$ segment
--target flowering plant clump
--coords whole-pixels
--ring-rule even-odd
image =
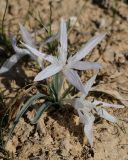
[[[30,55],[43,60],[52,63],[47,66],[42,68],[42,71],[38,73],[34,80],[37,81],[46,80],[47,93],[38,93],[30,98],[24,105],[18,113],[11,129],[10,134],[12,133],[21,116],[24,114],[33,103],[36,99],[43,98],[44,100],[43,104],[38,108],[36,110],[35,116],[30,120],[32,124],[36,123],[44,111],[51,107],[57,108],[66,102],[70,102],[75,109],[78,113],[80,120],[84,125],[84,132],[87,137],[90,144],[92,147],[93,141],[92,127],[95,119],[95,114],[99,115],[100,117],[104,118],[109,121],[114,123],[118,120],[109,114],[104,108],[110,107],[117,108],[122,108],[122,105],[118,105],[110,104],[95,100],[93,101],[89,101],[85,99],[87,96],[96,78],[98,72],[101,67],[101,65],[95,62],[81,61],[85,56],[90,53],[95,46],[102,41],[106,34],[107,33],[102,33],[93,37],[90,41],[85,44],[80,51],[78,51],[75,55],[71,55],[68,53],[67,34],[67,30],[66,23],[62,17],[60,25],[60,30],[58,34],[60,38],[57,38],[58,42],[58,54],[55,55],[43,53],[37,50],[35,45],[32,42],[30,36],[23,26],[20,26],[24,43],[22,43],[26,49],[17,49],[16,45],[14,45],[17,51],[17,55],[21,52],[26,54],[26,53]],[[96,70],[96,74],[85,83],[87,84],[83,84],[76,70],[91,70]],[[70,100],[65,97],[70,94],[72,90],[72,85],[81,92],[81,96],[77,98],[72,98],[70,95]],[[63,88],[65,79],[69,82],[66,89]],[[46,79],[52,77],[50,82]]]

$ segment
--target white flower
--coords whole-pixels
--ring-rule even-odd
[[[117,122],[117,119],[113,116],[108,113],[104,108],[110,108],[108,107],[119,108],[123,108],[123,106],[122,105],[118,105],[106,103],[99,101],[94,100],[94,101],[90,102],[92,101],[85,100],[85,99],[93,84],[95,80],[96,76],[95,74],[86,84],[84,87],[86,92],[86,94],[81,94],[80,98],[76,98],[73,102],[73,105],[75,109],[76,109],[79,115],[80,119],[80,120],[84,125],[84,132],[87,137],[90,144],[92,147],[93,141],[93,133],[92,129],[95,118],[93,114],[95,113],[99,115],[101,117],[109,121],[114,123]]]
[[[59,41],[60,44],[58,48],[59,53],[58,57],[57,57],[50,55],[45,54],[38,51],[32,47],[26,44],[25,45],[31,52],[37,56],[41,57],[46,60],[52,63],[51,64],[51,65],[47,67],[39,73],[38,74],[35,78],[34,80],[37,81],[43,80],[61,71],[65,76],[67,80],[79,90],[84,93],[85,93],[85,91],[83,85],[79,76],[75,70],[77,69],[78,70],[99,69],[101,66],[98,64],[94,62],[89,62],[79,61],[83,58],[105,37],[105,33],[103,33],[99,35],[92,38],[87,44],[83,46],[84,47],[73,56],[69,56],[71,57],[67,58],[68,51],[67,48],[67,30],[65,21],[62,18],[61,20],[60,26]]]
[[[24,49],[17,47],[16,43],[16,39],[14,36],[11,40],[13,48],[16,54],[12,55],[11,57],[6,60],[0,69],[0,73],[3,73],[9,71],[23,56],[28,55],[33,59],[37,61],[40,67],[43,68],[42,60],[40,59],[38,59],[40,58],[36,56],[27,49]],[[27,44],[34,47],[35,49],[36,47],[36,46],[33,41],[30,34],[26,29],[27,28],[23,27],[20,23],[19,25],[20,26],[20,30],[22,37],[23,41]]]

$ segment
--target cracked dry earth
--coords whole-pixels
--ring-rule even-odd
[[[117,103],[125,105],[125,109],[110,110],[111,113],[121,119],[118,123],[118,125],[110,123],[101,119],[97,120],[93,128],[94,136],[94,144],[92,150],[89,146],[83,132],[83,127],[79,120],[78,116],[71,106],[62,106],[62,108],[55,112],[45,113],[36,125],[31,125],[26,117],[22,117],[15,130],[12,139],[7,143],[6,148],[13,157],[14,160],[90,160],[128,160],[128,102],[128,25],[128,5],[127,1],[119,0],[100,0],[102,1],[94,0],[56,0],[52,2],[52,22],[53,20],[52,30],[55,34],[58,29],[59,21],[62,16],[67,20],[72,17],[77,17],[77,21],[74,26],[69,36],[70,49],[73,51],[77,49],[94,35],[96,32],[99,33],[103,31],[108,32],[108,36],[106,38],[100,45],[95,48],[88,58],[91,61],[96,61],[103,65],[99,73],[93,91],[89,96],[113,103]],[[49,0],[10,0],[5,20],[5,27],[7,34],[18,35],[19,31],[18,24],[19,22],[25,25],[30,31],[34,31],[34,29],[40,29],[38,21],[36,21],[34,17],[39,18],[39,12],[43,21],[47,24],[49,20]],[[8,73],[0,76],[0,87],[7,107],[12,103],[13,103],[17,92],[20,93],[20,90],[27,84],[31,83],[34,77],[39,71],[30,59],[25,58]],[[5,0],[0,0],[0,17],[2,17],[5,6]],[[7,57],[3,51],[0,55],[0,65]],[[86,74],[87,80],[91,75],[91,71]],[[28,112],[27,117],[31,116],[31,112]],[[21,74],[17,73],[17,69],[20,70]],[[82,72],[82,80],[85,76]],[[22,95],[19,100],[22,101]],[[14,104],[13,107],[17,107]]]

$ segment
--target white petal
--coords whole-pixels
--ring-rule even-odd
[[[39,52],[38,50],[26,44],[23,44],[25,47],[29,49],[32,53],[38,57],[46,60],[52,63],[56,63],[57,62],[57,58],[51,55],[50,55],[43,53]]]
[[[88,100],[84,100],[83,103],[84,107],[83,111],[87,111],[90,112],[93,108],[94,110],[95,106],[92,102]]]
[[[59,52],[59,59],[63,62],[65,63],[67,58],[67,30],[66,23],[63,18],[61,18],[60,31],[60,38],[59,43],[60,41]]]
[[[106,34],[107,33],[104,33],[97,35],[93,37],[90,41],[85,44],[82,49],[75,54],[72,58],[73,61],[78,61],[85,57],[88,53],[92,51],[92,50],[96,45],[102,41]]]
[[[76,71],[75,71],[71,69],[66,69],[64,70],[63,71],[63,72],[69,82],[73,85],[79,90],[83,93],[85,93],[84,87],[79,76]]]
[[[0,74],[6,72],[8,72],[18,61],[18,60],[24,56],[24,54],[16,54],[12,55],[9,59],[6,60],[0,69]]]
[[[82,61],[79,61],[75,62],[75,63],[71,65],[71,68],[79,70],[91,70],[89,69],[95,70],[99,70],[101,67],[101,65],[97,63],[93,62],[86,62]]]
[[[98,115],[103,118],[109,121],[114,123],[118,121],[117,120],[114,116],[110,115],[107,111],[102,108],[98,107],[94,108],[96,109]]]
[[[25,43],[33,47],[33,48],[37,48],[36,47],[32,39],[31,35],[23,25],[19,24],[22,37],[22,38],[24,42]]]
[[[84,112],[88,112],[89,113],[94,107],[95,109],[95,105],[91,103],[92,102],[85,100],[80,99],[82,98],[76,98],[74,101],[73,105],[76,110],[80,110]]]
[[[90,78],[86,83],[84,87],[85,91],[85,94],[82,94],[80,97],[81,100],[84,100],[86,96],[87,96],[89,91],[90,91],[92,86],[95,81],[97,74],[96,74]]]
[[[73,106],[76,110],[84,108],[83,100],[82,102],[80,99],[81,98],[75,98],[73,102],[72,100],[72,104]]]
[[[62,68],[62,67],[55,64],[54,64],[52,65],[51,65],[47,67],[39,73],[37,75],[34,80],[35,81],[40,81],[45,79],[53,75],[54,75],[59,72]]]
[[[11,41],[14,51],[18,54],[22,54],[27,55],[25,54],[30,54],[30,53],[27,49],[23,49],[16,46],[16,38],[14,37],[12,37]]]
[[[79,111],[78,113],[81,121],[84,125],[84,132],[87,137],[88,140],[92,148],[93,142],[93,128],[92,130],[93,124],[95,119],[93,115],[88,113],[84,113],[84,114]]]
[[[111,104],[100,101],[97,101],[95,99],[93,103],[97,106],[98,105],[108,108],[110,107],[115,108],[124,108],[124,106],[123,105]]]

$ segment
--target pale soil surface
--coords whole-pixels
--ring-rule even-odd
[[[94,49],[92,53],[86,58],[92,61],[97,61],[103,66],[98,75],[94,89],[90,96],[105,101],[112,103],[117,103],[126,105],[124,109],[111,109],[109,112],[121,119],[117,124],[113,124],[101,119],[97,120],[93,128],[94,136],[94,142],[92,150],[89,146],[83,132],[83,126],[79,121],[76,111],[70,106],[62,106],[62,108],[57,111],[44,114],[36,125],[31,125],[28,120],[32,113],[30,112],[20,120],[14,132],[12,139],[9,140],[5,148],[9,151],[10,155],[12,154],[14,160],[95,160],[128,160],[128,100],[128,3],[125,1],[109,0],[78,0],[54,0],[52,4],[52,22],[53,20],[52,29],[53,33],[57,33],[58,29],[60,17],[63,17],[67,20],[72,17],[78,17],[77,21],[73,27],[69,36],[69,48],[72,52],[78,49],[95,34],[105,31],[109,34],[102,43]],[[49,20],[49,0],[10,0],[5,20],[5,29],[8,35],[18,35],[19,39],[19,30],[18,23],[24,24],[29,30],[33,32],[40,29],[39,23],[35,18],[39,19],[39,14],[44,24],[48,24]],[[28,95],[23,88],[27,84],[31,83],[34,77],[39,71],[35,63],[28,58],[23,58],[9,73],[0,75],[0,88],[2,91],[2,96],[7,107],[8,107],[14,103],[13,108],[18,108],[18,106]],[[0,17],[2,17],[5,7],[5,0],[0,0]],[[0,52],[0,66],[9,55],[4,52]],[[87,72],[86,77],[82,74],[83,81],[85,81],[91,76],[91,72]],[[16,101],[16,96],[17,92],[19,93],[18,97],[18,101]],[[41,32],[44,38],[44,31]],[[6,139],[6,131],[5,135],[4,139]]]

